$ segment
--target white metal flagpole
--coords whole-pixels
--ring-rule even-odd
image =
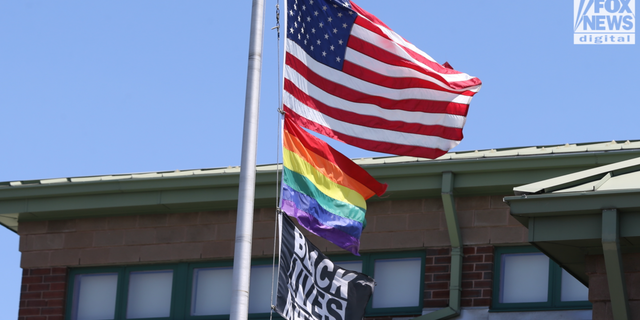
[[[253,219],[255,188],[257,142],[260,88],[262,58],[264,15],[264,0],[252,0],[252,6],[251,25],[246,90],[242,150],[241,168],[239,186],[234,257],[232,295],[230,314],[230,320],[246,320],[248,316],[251,258]]]

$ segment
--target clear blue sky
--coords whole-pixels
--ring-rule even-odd
[[[251,1],[190,0],[186,1],[150,0],[122,1],[21,0],[0,2],[0,181],[8,181],[106,174],[218,167],[239,165],[243,117]],[[448,61],[454,68],[480,78],[485,85],[471,103],[463,142],[452,151],[617,140],[638,139],[640,49],[638,45],[584,46],[573,45],[573,1],[491,1],[362,0],[357,3],[441,63]],[[276,162],[278,64],[275,25],[275,0],[267,0],[258,155],[258,165]],[[17,318],[20,278],[18,236],[6,229],[0,229],[0,273],[4,282],[0,288],[0,320]],[[334,146],[351,158],[377,156],[372,153],[333,142]]]

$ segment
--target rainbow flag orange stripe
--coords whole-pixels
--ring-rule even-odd
[[[303,227],[314,233],[357,255],[360,236],[365,225],[366,200],[375,195],[383,195],[388,185],[380,183],[359,166],[324,142],[301,129],[286,115],[283,138],[283,180],[281,194],[281,209],[289,215],[296,218]]]

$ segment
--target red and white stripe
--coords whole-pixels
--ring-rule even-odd
[[[426,54],[394,32],[375,17],[363,10],[352,2],[353,10],[358,13],[348,43],[342,72],[316,61],[294,42],[289,40],[285,42],[286,58],[284,75],[285,79],[283,99],[284,109],[300,125],[335,139],[364,149],[386,153],[431,158],[437,158],[458,144],[463,137],[462,131],[471,99],[481,86],[479,79],[457,71],[443,67]]]

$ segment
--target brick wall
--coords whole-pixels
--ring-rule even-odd
[[[66,292],[67,268],[33,268],[31,269],[23,269],[23,273],[20,302],[19,311],[19,320],[62,320],[64,315],[64,308]]]
[[[175,214],[155,214],[51,221],[21,222],[19,230],[20,238],[21,268],[29,268],[65,266],[66,267],[171,262],[205,259],[232,259],[235,236],[235,210],[222,212],[202,212]],[[254,256],[271,256],[273,249],[274,211],[264,209],[255,211],[253,250]]]
[[[493,267],[493,254],[494,250],[493,246],[468,246],[463,248],[462,281],[462,299],[461,304],[464,307],[479,306],[490,306],[491,302]],[[424,303],[424,308],[439,308],[449,306],[449,292],[451,252],[451,248],[440,248],[438,249],[427,249],[425,272]]]
[[[589,255],[586,259],[587,274],[589,277],[589,301],[593,303],[593,311],[592,315],[593,319],[613,320],[611,301],[608,284],[604,259],[604,255]],[[632,254],[623,254],[622,256],[624,273],[626,282],[627,296],[629,303],[630,319],[640,319],[640,284],[640,253],[634,253]]]
[[[36,270],[49,268],[112,265],[124,265],[221,259],[233,259],[236,211],[220,211],[172,214],[155,214],[46,221],[20,222],[19,233],[20,237],[21,267],[26,270]],[[440,198],[372,202],[367,211],[368,224],[361,238],[361,252],[378,252],[404,250],[427,250],[427,268],[424,307],[443,307],[448,305],[448,290],[450,253],[448,247],[450,242]],[[492,244],[525,244],[527,237],[527,230],[509,215],[509,207],[504,204],[501,196],[484,196],[480,197],[456,197],[456,207],[465,249],[462,306],[488,306],[490,302],[491,265],[493,257]],[[254,235],[252,252],[254,257],[270,257],[273,251],[274,209],[259,209],[254,212]],[[325,240],[303,231],[320,250],[326,253],[345,253],[342,249]],[[29,301],[22,299],[21,306]]]

